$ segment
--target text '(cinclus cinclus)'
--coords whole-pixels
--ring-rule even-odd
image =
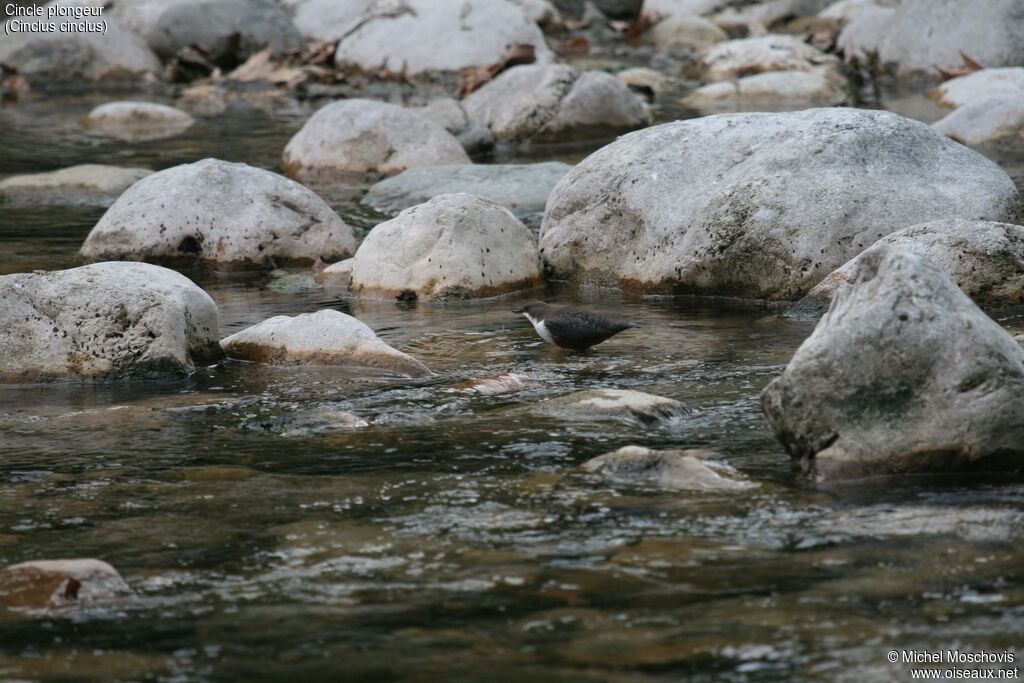
[[[552,306],[538,301],[534,301],[512,311],[524,315],[533,325],[539,336],[547,342],[563,348],[581,351],[604,341],[624,330],[640,326],[636,324],[613,320],[584,310]]]

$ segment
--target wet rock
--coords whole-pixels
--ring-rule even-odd
[[[984,69],[946,81],[940,85],[930,94],[942,105],[952,107],[959,107],[998,95],[1024,95],[1024,67],[1005,67]]]
[[[437,98],[425,106],[411,109],[416,113],[444,128],[458,140],[468,154],[478,153],[492,149],[495,142],[493,134],[486,126],[469,118],[459,101],[449,98]]]
[[[896,5],[862,12],[845,27],[839,38],[839,44],[847,54],[861,55],[877,51],[880,64],[891,65],[901,75],[921,73],[936,77],[935,68],[956,69],[962,65],[961,51],[987,67],[1018,66],[1024,44],[1024,8],[1018,0],[991,0],[981,3],[964,0],[906,0]]]
[[[180,377],[188,374],[199,364],[212,362],[219,358],[217,308],[211,298],[187,278],[171,270],[148,264],[109,262],[60,271],[0,276],[0,319],[6,322],[0,330],[0,384],[61,380],[105,380]]]
[[[630,481],[648,482],[662,488],[708,492],[732,492],[755,488],[756,484],[746,479],[730,466],[714,460],[719,455],[712,451],[698,449],[657,451],[644,447],[630,445],[591,459],[580,466],[583,471],[601,473],[612,478]]]
[[[998,140],[1024,142],[1024,91],[1016,94],[995,95],[963,105],[932,125],[936,130],[964,144],[975,145]]]
[[[438,195],[462,192],[488,199],[507,208],[522,221],[539,225],[550,191],[572,167],[560,162],[545,162],[532,164],[501,164],[471,165],[463,164],[414,168],[382,181],[372,186],[361,201],[379,211],[393,213],[427,201]]]
[[[803,71],[822,74],[831,72],[838,77],[839,60],[835,56],[827,54],[795,37],[787,35],[768,35],[728,41],[715,44],[702,51],[700,61],[705,70],[705,81],[729,80],[760,73],[775,71]]]
[[[302,46],[302,38],[286,13],[270,0],[188,0],[175,2],[162,11],[150,29],[147,38],[154,52],[165,60],[172,58],[184,47],[198,45],[209,50],[207,60],[222,67],[231,68],[240,64],[253,54],[269,45],[275,53]]]
[[[471,163],[458,140],[440,126],[406,109],[385,103],[361,99],[350,99],[331,103],[319,109],[289,141],[283,153],[283,164],[288,174],[295,176],[330,175],[375,172],[391,175],[412,167],[445,164]]]
[[[1019,469],[1024,461],[1024,425],[1019,408],[1024,398],[1024,350],[1011,336],[973,304],[950,279],[921,256],[881,244],[860,257],[852,284],[838,292],[831,308],[792,359],[783,375],[771,382],[761,395],[764,412],[785,449],[818,481],[886,473],[955,471],[965,469]]]
[[[689,413],[688,409],[679,401],[634,390],[598,389],[579,391],[545,401],[524,409],[529,413],[542,416],[573,420],[624,419],[645,424],[659,424]]]
[[[633,21],[639,16],[643,0],[590,0],[593,5],[603,14],[610,19],[626,21]]]
[[[647,39],[660,48],[689,48],[698,49],[727,39],[728,35],[717,24],[698,16],[676,15],[664,19],[651,28],[646,35]]]
[[[421,362],[387,345],[365,324],[353,317],[335,310],[326,309],[296,316],[276,316],[223,339],[221,345],[228,356],[233,358],[279,365],[339,365],[371,370],[376,374],[424,377],[433,374]]]
[[[526,374],[511,372],[492,377],[471,379],[451,386],[448,390],[466,393],[474,393],[484,395],[497,395],[517,392],[539,386],[539,382]]]
[[[45,613],[80,606],[86,606],[113,601],[130,594],[132,590],[116,570],[109,563],[96,559],[36,560],[8,566],[0,571],[0,609],[10,612]]]
[[[884,237],[875,243],[913,252],[923,257],[949,277],[979,306],[997,308],[1019,304],[1024,300],[1024,227],[1011,224],[961,219],[946,219],[905,228]],[[828,275],[789,311],[788,315],[796,317],[819,315],[827,310],[838,290],[852,282],[859,266],[859,261],[866,256],[864,252]]]
[[[870,64],[875,61],[882,35],[889,27],[896,13],[896,7],[889,5],[882,6],[870,1],[851,15],[836,39],[836,48],[846,61],[856,60]]]
[[[791,103],[825,105],[840,104],[848,98],[846,80],[832,74],[800,71],[773,71],[728,81],[720,81],[703,85],[680,100],[686,106],[700,109],[734,106],[738,103],[748,104],[761,103]]]
[[[106,103],[95,108],[83,118],[83,123],[90,131],[128,141],[143,141],[175,136],[185,131],[194,123],[194,119],[188,113],[170,106],[148,102],[119,101]]]
[[[709,14],[723,8],[730,0],[644,0],[641,17],[646,21],[652,24],[673,16],[697,16]]]
[[[124,190],[140,179],[152,173],[150,169],[121,167],[91,164],[85,164],[48,172],[10,177],[0,182],[0,202],[14,206],[89,206],[106,207],[113,203]]]
[[[141,260],[179,267],[201,266],[221,271],[253,270],[288,264],[305,265],[319,258],[334,260],[353,253],[355,247],[352,232],[321,198],[303,186],[280,175],[244,164],[207,159],[195,163],[179,165],[148,176],[125,191],[93,228],[82,247],[79,256],[86,261],[113,260]]]
[[[351,281],[351,273],[354,262],[354,258],[349,258],[329,265],[314,276],[314,281],[321,285],[333,287],[341,287],[347,289]]]
[[[401,212],[396,218],[378,225],[365,237],[354,258],[350,291],[362,297],[405,300],[424,299],[444,300],[494,296],[540,285],[541,279],[535,241],[529,229],[504,208],[486,199],[467,194],[446,194]]]
[[[782,299],[800,297],[825,276],[883,236],[902,227],[948,217],[1017,222],[1021,200],[1011,179],[991,161],[935,132],[925,124],[887,112],[832,108],[783,113],[725,114],[665,124],[627,135],[598,151],[573,168],[551,192],[540,234],[541,255],[554,277],[645,292],[696,293]]]
[[[303,437],[345,432],[369,426],[368,422],[353,413],[329,407],[320,407],[290,415],[288,419],[287,428],[281,432],[281,437]]]
[[[460,71],[466,68],[489,65],[499,61],[510,44],[533,45],[538,62],[550,61],[552,57],[539,28],[525,16],[520,8],[504,0],[467,0],[458,4],[433,0],[400,0],[386,4],[373,0],[356,0],[340,3],[335,0],[309,0],[296,11],[295,24],[305,37],[317,40],[339,41],[334,60],[339,67],[354,66],[369,72],[383,71],[413,75],[428,71]]]
[[[609,135],[645,126],[651,122],[651,115],[645,103],[609,74],[596,71],[580,72],[568,65],[524,65],[510,68],[463,100],[463,105],[470,117],[487,125],[498,140],[511,142],[565,140]]]
[[[138,37],[111,18],[103,18],[107,23],[107,34],[87,31],[22,32],[4,35],[0,43],[0,61],[13,65],[20,75],[28,78],[33,89],[45,89],[49,87],[113,85],[120,83],[138,81],[147,74],[157,73],[161,68],[157,57]],[[89,21],[96,23],[100,18],[89,17]],[[59,30],[63,21],[55,21],[56,26]]]
[[[669,78],[656,70],[643,67],[637,67],[623,70],[615,74],[617,80],[633,90],[649,94],[651,99],[655,96],[660,94],[669,88],[671,82]]]

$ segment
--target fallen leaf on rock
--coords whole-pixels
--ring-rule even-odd
[[[536,59],[535,47],[530,44],[517,44],[510,44],[503,55],[496,63],[486,66],[465,69],[460,76],[457,93],[460,97],[467,95],[477,89],[503,71],[513,66],[534,63]]]
[[[939,72],[944,81],[966,75],[984,69],[984,66],[976,60],[972,58],[963,51],[959,51],[963,61],[963,65],[959,68],[951,70],[947,70],[936,65],[935,67]]]

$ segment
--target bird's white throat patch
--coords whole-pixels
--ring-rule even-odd
[[[534,327],[539,336],[546,342],[552,344],[556,344],[546,327],[544,321],[536,319],[527,312],[523,312],[524,317],[528,319]]]

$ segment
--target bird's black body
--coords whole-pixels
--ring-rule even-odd
[[[547,341],[563,348],[580,351],[600,343],[627,329],[638,327],[638,324],[613,320],[600,315],[579,309],[550,306],[541,302],[531,302],[513,312],[522,314],[533,324],[539,335]]]

